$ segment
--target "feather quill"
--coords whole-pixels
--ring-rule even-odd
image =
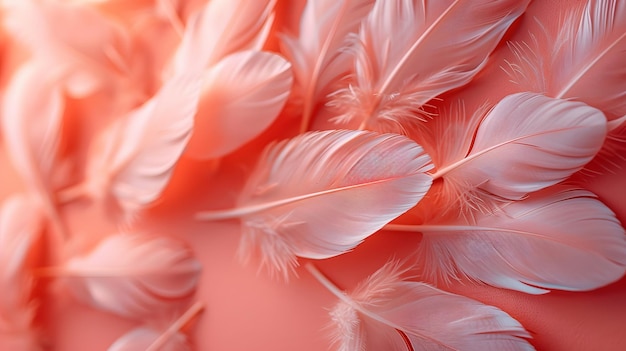
[[[109,347],[108,351],[191,351],[192,349],[185,335],[181,333],[181,329],[193,319],[196,315],[202,311],[203,307],[202,303],[195,303],[179,318],[162,332],[157,329],[146,326],[139,327],[132,330],[121,337]]]
[[[431,169],[430,159],[423,151],[421,147],[408,138],[398,135],[358,131],[325,131],[307,133],[272,146],[267,149],[249,178],[234,209],[230,210],[201,212],[196,217],[201,220],[221,220],[231,218],[241,218],[243,234],[240,247],[240,255],[244,260],[254,252],[260,252],[263,263],[286,275],[297,265],[296,256],[317,259],[327,258],[347,252],[392,220],[418,203],[431,186],[431,177],[424,173]]]
[[[273,22],[273,12],[276,0],[247,1],[243,0],[211,0],[203,8],[191,16],[189,23],[185,30],[182,41],[174,56],[173,67],[177,75],[183,72],[199,72],[215,64],[227,55],[244,50],[259,50],[263,47]]]
[[[369,16],[362,25],[355,48],[356,56],[353,81],[350,86],[337,92],[332,103],[342,113],[335,119],[339,122],[358,121],[361,129],[371,129],[381,131],[404,131],[407,122],[418,118],[422,107],[430,100],[444,92],[467,84],[485,65],[488,57],[512,22],[525,11],[529,1],[507,0],[501,1],[481,0],[477,1],[463,0],[391,0],[377,2]]]
[[[560,182],[579,170],[593,158],[602,146],[607,130],[607,122],[602,112],[583,103],[549,98],[535,93],[520,93],[506,96],[486,115],[479,125],[472,144],[465,157],[440,165],[433,177],[435,179],[443,178],[444,185],[450,188],[449,193],[464,194],[474,192],[476,195],[499,200],[520,200],[527,194]]]
[[[486,305],[468,298],[439,290],[424,283],[405,280],[401,277],[405,272],[397,262],[390,261],[360,284],[349,294],[340,290],[324,276],[312,264],[307,264],[306,268],[341,301],[330,312],[333,324],[334,341],[339,351],[370,351],[385,350],[389,351],[438,350],[535,350],[524,338],[531,338],[519,323],[506,313],[495,307]]]
[[[284,106],[290,91],[293,79],[290,64],[280,56],[268,52],[252,51],[242,51],[226,57],[210,69],[205,76],[202,94],[195,119],[194,130],[184,155],[202,159],[219,158],[237,149],[257,136],[272,124]]]
[[[196,112],[200,89],[200,79],[189,75],[182,75],[169,80],[154,97],[122,119],[117,120],[104,131],[90,150],[87,167],[86,180],[70,192],[82,192],[86,195],[121,207],[127,215],[131,215],[151,204],[157,199],[168,183],[176,163],[187,145],[193,126],[193,119]]]
[[[477,214],[472,222],[458,218],[421,225],[389,225],[384,229],[421,232],[423,237],[419,252],[426,273],[432,279],[465,277],[499,287],[535,294],[547,293],[551,289],[578,291],[590,290],[604,286],[621,278],[626,270],[626,238],[625,233],[614,213],[588,191],[557,186],[532,194],[526,199],[508,204],[495,214]]]
[[[39,210],[37,202],[25,196],[13,196],[5,200],[0,212],[0,288],[2,292],[0,299],[0,347],[4,350],[29,351],[40,350],[36,334],[31,326],[35,315],[36,304],[32,299],[33,280],[28,271],[29,267],[29,254],[40,238],[43,222],[43,217]]]
[[[47,67],[49,74],[62,80],[70,95],[77,97],[82,97],[90,94],[102,86],[102,84],[113,77],[122,78],[129,73],[128,58],[130,45],[128,36],[122,29],[90,7],[79,4],[70,4],[57,1],[43,0],[23,0],[11,2],[7,7],[5,26],[13,37],[17,38],[33,53],[36,60]]]
[[[180,241],[165,237],[157,237],[134,233],[113,235],[104,239],[90,252],[84,255],[71,258],[61,266],[43,269],[42,274],[65,278],[70,291],[80,300],[98,308],[132,319],[146,319],[166,316],[184,306],[195,292],[198,282],[201,269],[201,264],[194,256],[191,250]]]
[[[331,93],[331,85],[350,70],[350,57],[345,48],[348,35],[357,31],[361,21],[366,17],[374,4],[373,0],[316,0],[307,2],[300,23],[300,32],[298,37],[290,36],[283,37],[283,50],[293,65],[296,84],[294,88],[294,94],[302,100],[303,106],[300,133],[308,130],[311,118],[317,105],[323,102],[326,96]]]

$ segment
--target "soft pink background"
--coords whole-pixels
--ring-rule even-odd
[[[263,271],[258,273],[254,264],[240,265],[235,256],[239,238],[239,224],[235,221],[211,224],[194,222],[192,216],[198,209],[228,208],[252,163],[256,153],[273,134],[269,131],[257,141],[222,161],[221,166],[184,160],[179,166],[161,204],[152,210],[141,221],[142,226],[157,233],[178,237],[188,242],[202,263],[204,268],[197,299],[205,303],[206,309],[194,325],[193,341],[199,351],[285,350],[316,351],[329,349],[329,340],[324,328],[329,320],[327,311],[337,300],[303,269],[298,270],[299,277],[287,283],[271,278]],[[539,350],[626,350],[626,278],[616,283],[593,292],[577,293],[558,292],[537,296],[462,283],[441,287],[499,307],[520,321],[533,335],[532,343]],[[61,286],[51,285],[43,319],[45,335],[54,346],[54,350],[65,351],[105,350],[113,341],[133,327],[136,323],[85,307],[64,294]],[[351,253],[314,264],[341,288],[350,288],[382,265],[389,257],[403,257],[412,253],[419,243],[419,234],[381,232],[373,236]],[[464,97],[468,107],[480,105],[486,98],[493,103],[512,91],[499,67],[493,65],[469,87],[457,93]],[[85,202],[65,206],[64,214],[73,232],[103,235],[115,230],[98,209]],[[626,161],[625,168],[617,173],[594,178],[589,187],[626,222]],[[525,26],[536,15],[549,26],[555,26],[562,11],[583,2],[576,0],[536,0],[522,19],[514,26],[508,39],[522,39],[527,37]],[[20,179],[10,167],[2,145],[0,160],[3,171],[0,186],[0,198],[21,191]],[[510,54],[502,44],[492,58],[496,62]],[[286,0],[279,6],[287,14],[293,4]],[[88,131],[94,128],[82,126]]]

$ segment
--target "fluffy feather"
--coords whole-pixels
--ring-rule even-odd
[[[417,118],[423,105],[440,94],[468,83],[484,66],[488,57],[512,22],[525,11],[529,1],[507,0],[501,1],[481,0],[477,1],[467,0],[390,0],[377,2],[369,16],[361,27],[357,42],[354,80],[349,87],[337,92],[333,104],[339,108],[342,114],[336,119],[340,122],[355,120],[360,123],[360,129],[370,129],[386,131],[403,131],[408,121]]]
[[[300,32],[298,37],[288,36],[283,37],[284,52],[293,65],[296,82],[294,94],[303,102],[301,126],[300,131],[304,132],[308,129],[310,120],[317,105],[323,102],[325,98],[331,91],[331,85],[350,70],[350,57],[345,50],[347,36],[357,31],[361,21],[369,12],[374,4],[374,0],[314,0],[308,2],[303,12],[300,24]]]
[[[165,237],[156,237],[132,233],[130,234],[116,234],[103,239],[94,250],[84,255],[72,258],[61,266],[47,269],[48,273],[54,276],[65,277],[71,292],[79,299],[93,306],[128,318],[139,319],[167,316],[173,311],[178,311],[195,293],[202,265],[196,259],[190,249],[179,241]]]
[[[520,93],[506,96],[489,112],[479,125],[472,145],[466,156],[448,164],[440,165],[433,178],[443,178],[444,185],[451,188],[450,193],[462,194],[471,192],[500,200],[519,200],[527,194],[560,182],[579,170],[595,156],[602,146],[607,130],[606,120],[602,112],[583,103],[549,98],[535,93]]]
[[[623,59],[626,54],[626,2],[619,0],[589,0],[582,11],[574,10],[567,15],[559,33],[549,33],[539,21],[535,21],[535,27],[532,31],[531,42],[511,43],[510,46],[515,56],[514,60],[508,64],[511,77],[519,84],[521,89],[542,92],[551,97],[578,100],[605,111],[610,118],[626,115],[626,66]]]
[[[289,63],[281,57],[272,53],[255,51],[242,51],[226,57],[208,71],[206,75],[202,94],[195,120],[194,131],[184,154],[189,156],[202,159],[218,158],[235,150],[251,140],[271,125],[282,109],[289,94],[293,79]]]
[[[556,186],[533,194],[526,199],[509,204],[494,214],[477,214],[473,223],[460,218],[420,225],[389,225],[385,229],[423,232],[423,238],[420,248],[420,257],[430,278],[455,278],[459,275],[495,286],[535,294],[545,293],[552,289],[577,291],[594,289],[618,280],[626,270],[626,238],[624,230],[612,211],[587,191]]]
[[[231,218],[241,218],[243,233],[239,252],[245,260],[253,251],[260,252],[263,263],[285,274],[297,264],[296,256],[317,259],[327,258],[341,254],[353,248],[388,222],[406,211],[420,201],[431,185],[431,177],[424,173],[431,168],[430,159],[419,146],[409,139],[399,135],[354,131],[326,131],[307,133],[268,148],[251,175],[240,196],[235,209],[200,213],[196,217],[202,220],[217,220]]]
[[[174,72],[179,73],[193,71],[201,71],[213,65],[226,56],[238,51],[252,49],[262,49],[274,19],[273,10],[277,0],[261,0],[257,1],[235,0],[211,0],[203,8],[191,16],[180,46],[174,55]]]
[[[397,262],[392,262],[386,264],[348,294],[340,290],[310,264],[306,266],[312,274],[334,294],[341,300],[330,312],[334,328],[334,340],[339,351],[372,351],[385,350],[389,351],[438,350],[535,350],[524,338],[531,337],[519,323],[506,313],[495,307],[486,305],[474,300],[442,291],[420,282],[402,280],[403,271]]]
[[[181,329],[188,323],[203,309],[203,305],[199,303],[195,303],[179,318],[167,327],[163,332],[151,327],[143,326],[132,330],[121,337],[111,345],[108,351],[191,351],[191,347],[189,344],[185,335],[181,333]]]
[[[101,134],[100,138],[91,149],[87,167],[87,178],[81,188],[90,196],[120,205],[129,215],[147,206],[156,200],[168,183],[174,168],[190,137],[200,92],[200,79],[189,75],[182,75],[169,80],[153,98],[124,118],[117,120]]]
[[[93,9],[80,4],[71,4],[48,0],[21,0],[10,2],[7,6],[5,26],[14,37],[19,39],[33,53],[36,60],[45,65],[51,75],[62,79],[70,95],[80,97],[88,95],[101,87],[103,83],[113,77],[122,78],[129,72],[128,61],[129,39],[122,29]]]
[[[4,350],[29,351],[39,350],[37,337],[31,325],[35,316],[36,302],[32,300],[33,280],[28,270],[32,264],[29,260],[28,256],[39,239],[43,225],[43,217],[39,210],[37,202],[24,196],[15,196],[6,199],[0,211],[0,289],[2,293],[0,297],[0,347]]]

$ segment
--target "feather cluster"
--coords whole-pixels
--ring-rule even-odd
[[[49,315],[63,293],[75,304],[136,323],[105,346],[110,351],[201,350],[192,323],[205,308],[210,312],[220,295],[208,293],[213,283],[205,246],[220,241],[222,223],[238,241],[231,253],[246,265],[256,266],[270,284],[301,284],[295,277],[307,270],[340,301],[330,311],[332,346],[341,351],[482,350],[534,350],[530,331],[503,309],[442,290],[455,280],[529,294],[594,290],[620,280],[626,271],[626,234],[622,223],[624,210],[592,192],[596,175],[625,165],[626,113],[626,0],[588,0],[563,12],[559,31],[526,14],[531,0],[170,0],[139,1],[101,0],[2,0],[0,8],[2,22],[0,128],[3,177],[0,187],[0,349],[22,351],[57,349]],[[350,256],[374,235],[384,241],[391,231],[417,236],[403,262],[384,256],[386,263],[354,288],[340,289],[310,262]],[[493,99],[466,104],[475,90]],[[530,30],[525,37],[515,30],[520,23]],[[510,81],[495,73],[502,67]]]

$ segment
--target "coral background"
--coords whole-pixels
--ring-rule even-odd
[[[214,223],[198,223],[193,220],[193,214],[200,209],[229,208],[259,149],[273,135],[271,129],[257,140],[222,161],[221,165],[201,163],[184,159],[180,163],[162,201],[141,220],[142,225],[157,232],[181,238],[190,244],[204,268],[197,299],[206,304],[204,312],[193,324],[192,340],[199,351],[287,350],[316,351],[330,349],[325,326],[329,320],[327,311],[337,300],[303,269],[298,269],[298,276],[287,283],[270,277],[252,264],[241,265],[235,255],[239,239],[239,225],[237,221]],[[521,322],[533,337],[532,344],[539,350],[626,350],[626,278],[614,284],[592,292],[573,293],[556,291],[545,295],[535,296],[461,282],[439,287],[499,307]],[[136,325],[132,322],[82,305],[63,292],[61,286],[51,285],[50,297],[46,300],[43,323],[49,332],[45,335],[54,346],[54,350],[65,351],[104,350],[121,335]],[[352,252],[335,258],[314,263],[340,287],[348,289],[377,269],[390,257],[403,257],[412,253],[421,239],[417,234],[380,232]],[[454,93],[462,94],[470,108],[481,104],[487,99],[492,103],[509,93],[510,85],[503,84],[508,78],[498,65],[490,65],[471,85]],[[626,223],[626,161],[622,161],[624,167],[616,173],[593,177],[588,186]],[[505,40],[526,38],[526,24],[535,16],[539,17],[549,26],[558,26],[559,12],[583,2],[576,0],[535,0],[526,13],[512,28]],[[106,234],[115,229],[98,208],[79,202],[64,207],[64,215],[72,231]],[[0,164],[2,168],[0,198],[22,190],[23,186],[7,158],[4,147],[0,145]],[[502,43],[491,58],[498,63],[510,53]],[[297,2],[282,1],[282,11],[287,14]],[[100,126],[86,126],[87,136]],[[88,138],[75,141],[81,145],[87,145]]]

